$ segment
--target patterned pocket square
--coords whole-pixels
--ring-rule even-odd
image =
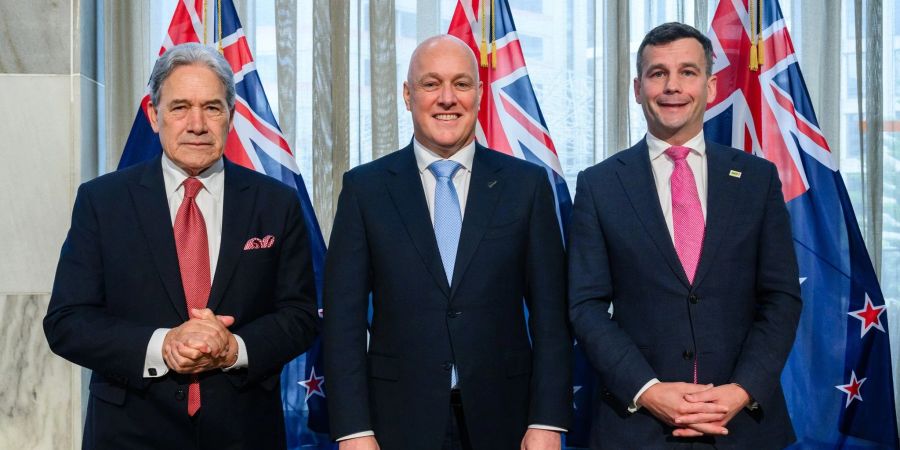
[[[275,237],[272,235],[268,235],[262,238],[254,237],[249,239],[244,246],[243,250],[249,250],[270,248],[274,246],[275,241]]]

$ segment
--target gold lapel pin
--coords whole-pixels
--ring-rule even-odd
[[[730,170],[729,175],[729,176],[737,178],[741,178],[742,172],[734,170]]]

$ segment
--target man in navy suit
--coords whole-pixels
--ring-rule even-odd
[[[650,31],[639,48],[634,92],[649,125],[646,139],[579,174],[571,228],[569,262],[569,312],[576,336],[600,377],[591,434],[591,448],[783,448],[795,439],[779,379],[794,338],[801,307],[797,266],[789,221],[776,168],[766,160],[703,139],[703,116],[707,103],[715,98],[716,77],[711,75],[712,55],[710,40],[690,26],[669,22]]]
[[[274,449],[286,447],[279,378],[282,366],[310,346],[317,330],[315,295],[309,243],[296,193],[276,180],[230,163],[222,155],[234,112],[235,88],[230,65],[213,47],[185,43],[171,48],[158,59],[151,76],[149,118],[163,145],[162,156],[86,183],[79,187],[70,230],[63,246],[44,327],[52,351],[92,371],[83,445],[84,449]]]
[[[550,184],[543,168],[475,144],[475,128],[482,90],[475,55],[465,43],[449,35],[426,39],[413,53],[403,94],[414,123],[414,140],[408,147],[345,173],[326,262],[324,295],[325,309],[325,360],[332,436],[346,449],[557,449],[570,419],[572,405],[570,376],[571,340],[566,321],[564,252]],[[370,325],[367,318],[370,294],[373,312]]]

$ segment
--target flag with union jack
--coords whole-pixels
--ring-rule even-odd
[[[563,236],[565,236],[571,212],[571,199],[563,174],[559,158],[533,89],[508,1],[504,0],[458,0],[448,32],[466,42],[475,54],[480,63],[479,75],[483,85],[483,94],[480,106],[476,134],[479,143],[495,150],[529,161],[545,168],[556,197],[558,218]],[[593,380],[591,367],[576,343],[573,378],[575,417],[565,443],[572,446],[587,446],[590,421]]]
[[[867,251],[841,174],[817,121],[778,1],[774,0],[720,0],[709,31],[715,54],[714,73],[718,76],[717,95],[706,111],[705,137],[765,158],[777,165],[792,223],[795,247],[800,268],[803,311],[794,347],[781,377],[800,448],[898,448],[887,318],[884,298]]]
[[[301,202],[304,221],[309,234],[317,291],[320,296],[325,245],[311,202],[294,156],[271,110],[240,22],[232,1],[206,2],[202,0],[180,0],[177,5],[159,54],[175,45],[189,42],[208,43],[221,51],[233,69],[236,86],[236,99],[233,127],[227,138],[225,155],[230,161],[273,177],[295,189]],[[318,340],[310,350],[285,366],[281,376],[282,392],[288,445],[290,449],[311,448],[332,448],[327,435],[327,417],[323,376],[320,369],[321,344]],[[149,91],[142,98],[118,167],[120,169],[157,156],[163,151],[158,136],[153,132],[146,112],[150,99]]]
[[[565,228],[571,208],[571,201],[557,153],[536,97],[529,77],[520,43],[507,0],[498,0],[482,2],[478,0],[459,0],[450,23],[448,34],[458,37],[469,45],[481,63],[479,76],[483,84],[483,95],[479,111],[476,135],[479,143],[495,150],[538,164],[546,169],[556,195],[561,226]],[[493,24],[489,23],[491,7],[493,11]],[[479,44],[484,39],[486,45]]]

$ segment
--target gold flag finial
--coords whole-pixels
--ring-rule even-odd
[[[748,4],[750,23],[749,35],[751,44],[749,58],[749,69],[752,71],[759,71],[757,40],[757,20],[758,22],[757,9],[755,6],[756,0],[749,0]]]
[[[207,28],[206,11],[207,7],[206,0],[203,0],[203,4],[201,14],[201,21],[203,24],[203,43],[204,45],[208,43],[207,36]]]
[[[484,68],[488,67],[486,33],[487,35],[486,24],[484,6],[485,0],[480,0],[479,4],[480,14],[479,18],[481,25],[480,59],[480,67]]]

